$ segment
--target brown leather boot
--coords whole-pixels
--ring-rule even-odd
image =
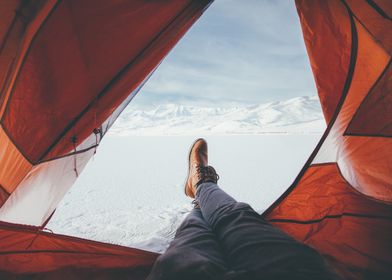
[[[185,185],[185,194],[191,198],[195,198],[196,189],[201,183],[210,182],[217,183],[219,177],[215,170],[212,166],[208,166],[208,152],[207,143],[204,139],[200,138],[195,141],[191,148],[189,155],[189,159],[188,163],[189,165],[188,172],[188,176]]]

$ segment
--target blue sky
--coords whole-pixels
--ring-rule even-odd
[[[134,103],[145,105],[150,104],[171,103],[192,105],[211,106],[217,104],[221,106],[229,106],[239,104],[256,104],[287,99],[299,96],[316,95],[316,90],[304,44],[294,1],[288,0],[216,0],[166,58],[135,99]]]

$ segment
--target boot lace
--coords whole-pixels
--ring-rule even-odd
[[[212,182],[216,184],[219,179],[219,175],[216,173],[215,169],[211,166],[204,166],[198,165],[197,164],[196,169],[198,176],[199,181],[198,182],[196,185],[197,186],[201,184],[201,183]]]

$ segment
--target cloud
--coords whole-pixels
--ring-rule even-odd
[[[207,103],[219,102],[220,104],[237,102],[242,103],[262,103],[274,100],[281,100],[304,95],[312,95],[316,92],[305,49],[295,8],[293,1],[271,1],[249,0],[245,1],[231,0],[216,0],[162,63],[134,101],[142,103],[158,103],[162,102]]]

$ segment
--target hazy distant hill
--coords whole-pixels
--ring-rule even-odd
[[[245,134],[281,133],[296,134],[318,134],[324,131],[325,125],[318,98],[316,97],[298,97],[284,101],[248,106],[222,107],[208,107],[188,106],[169,104],[152,107],[139,107],[132,104],[129,108],[125,110],[112,128],[109,134],[124,135],[180,135]]]

